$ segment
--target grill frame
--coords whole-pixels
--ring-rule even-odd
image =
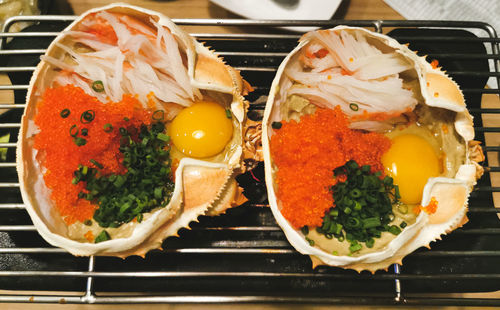
[[[0,270],[0,277],[19,278],[42,277],[46,279],[68,278],[73,279],[84,279],[85,284],[79,292],[42,292],[26,294],[22,291],[0,293],[0,302],[75,303],[123,304],[128,303],[268,303],[343,304],[376,305],[423,305],[500,306],[500,298],[460,298],[445,296],[432,296],[432,292],[406,294],[402,280],[447,279],[451,280],[476,279],[499,280],[500,273],[433,275],[407,275],[399,265],[393,265],[390,272],[369,275],[331,274],[314,271],[309,273],[294,272],[284,273],[263,272],[191,271],[96,271],[96,261],[101,258],[88,257],[86,271],[6,270]],[[334,297],[281,295],[270,292],[266,294],[198,294],[191,292],[180,294],[151,293],[143,292],[118,295],[97,291],[94,284],[101,279],[115,278],[126,279],[144,278],[148,279],[203,278],[207,277],[216,279],[227,278],[268,278],[283,277],[292,279],[331,280],[358,277],[362,280],[369,281],[374,278],[393,282],[393,290],[379,294],[332,296]],[[455,29],[462,28],[483,30],[487,36],[476,40],[453,37],[431,38],[422,38],[422,40],[449,40],[480,41],[490,46],[491,51],[488,55],[450,54],[443,57],[460,58],[487,58],[493,66],[489,73],[456,71],[449,74],[494,77],[500,86],[500,41],[493,26],[480,22],[442,21],[346,21],[342,20],[318,21],[216,20],[198,19],[173,19],[180,26],[235,26],[247,28],[266,26],[270,27],[303,26],[331,27],[342,24],[352,26],[367,27],[382,33],[386,28],[401,27],[425,27]],[[278,242],[272,247],[255,248],[249,247],[188,247],[167,249],[162,252],[174,255],[209,255],[213,254],[232,255],[294,255],[295,251],[290,247]],[[15,37],[53,37],[60,32],[33,32],[7,33],[11,26],[19,22],[71,22],[76,16],[20,16],[8,19],[0,36],[1,41]],[[300,35],[279,33],[273,34],[255,34],[241,33],[227,34],[193,33],[200,40],[225,40],[298,39]],[[47,246],[43,247],[0,247],[0,256],[31,255],[68,255],[64,250]],[[418,257],[449,257],[453,256],[500,257],[500,251],[480,251],[430,251],[411,254]],[[227,231],[280,233],[280,228],[276,224],[266,226],[192,227],[196,231]],[[230,51],[218,53],[222,56],[284,57],[286,52],[248,52]],[[472,229],[455,231],[454,234],[475,235],[490,234],[500,236],[500,228]],[[12,233],[36,231],[33,225],[0,225],[0,232]],[[16,54],[43,54],[45,49],[4,50],[0,41],[0,56]],[[0,214],[25,209],[23,204],[0,201]],[[253,66],[238,66],[242,72],[275,72],[276,68]],[[20,67],[0,67],[0,73],[34,71],[34,66]],[[481,207],[472,209],[470,213],[500,213],[500,208]],[[498,87],[494,89],[464,89],[464,92],[500,94]],[[500,113],[500,109],[471,108],[471,112],[481,114]],[[0,175],[0,188],[18,188],[20,183],[3,180]],[[26,90],[28,85],[0,85],[0,90]],[[0,109],[24,109],[25,103],[18,103],[14,106],[0,103]],[[498,127],[476,128],[476,133],[500,132]],[[482,186],[475,191],[500,192],[500,187]],[[255,209],[266,209],[266,203],[252,202],[249,207]],[[19,123],[0,123],[0,128],[19,128]],[[1,162],[0,169],[16,167],[14,162]],[[486,146],[484,150],[488,152],[500,152],[500,147]],[[16,143],[0,143],[0,148],[16,148]],[[263,110],[263,104],[251,105],[251,110]],[[500,167],[487,167],[490,172],[500,172]],[[266,92],[266,87],[256,90]]]

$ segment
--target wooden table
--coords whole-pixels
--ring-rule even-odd
[[[216,5],[207,0],[179,0],[159,1],[137,0],[133,1],[129,0],[125,0],[120,2],[131,4],[158,11],[172,18],[239,18],[239,17]],[[334,16],[335,19],[402,19],[404,18],[381,0],[344,0]],[[112,3],[118,1],[106,0],[68,0],[75,14],[80,14],[89,9]],[[260,0],[255,0],[256,5]]]

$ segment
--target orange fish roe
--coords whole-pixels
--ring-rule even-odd
[[[78,193],[84,190],[84,182],[72,185],[73,173],[80,164],[96,168],[89,160],[93,159],[104,167],[101,171],[104,175],[112,173],[121,174],[125,173],[126,169],[121,163],[123,159],[119,150],[120,136],[119,127],[139,127],[142,123],[151,124],[151,113],[144,110],[137,99],[131,96],[124,96],[121,102],[110,102],[103,104],[93,97],[88,95],[81,89],[71,85],[52,88],[47,88],[37,106],[37,113],[34,120],[40,131],[34,138],[34,147],[38,150],[37,159],[46,169],[44,180],[48,188],[52,190],[51,197],[64,220],[68,225],[78,221],[82,222],[92,217],[97,206],[84,199],[78,199]],[[70,134],[70,128],[75,124],[79,131],[78,137],[83,138],[87,141],[85,145],[78,146]],[[89,110],[95,112],[95,118],[90,122],[85,124],[81,122],[81,114]],[[60,114],[63,109],[70,109],[70,115],[64,119]],[[111,124],[112,130],[108,132],[104,130],[106,124]],[[81,135],[84,128],[88,130],[87,136]]]
[[[93,234],[92,231],[88,230],[90,231],[87,231],[84,235],[84,236],[89,242],[93,242],[95,239]]]
[[[317,109],[315,114],[303,116],[299,122],[291,121],[282,123],[282,128],[276,131],[271,140],[271,152],[277,168],[276,177],[278,188],[277,195],[282,204],[281,211],[285,218],[296,228],[307,226],[317,227],[322,225],[322,219],[326,211],[330,209],[334,204],[333,198],[329,188],[337,182],[332,175],[334,169],[345,164],[349,160],[354,159],[359,165],[372,165],[372,171],[383,171],[383,166],[380,160],[381,156],[390,148],[391,140],[379,133],[365,133],[348,128],[349,122],[338,106],[334,110],[326,109]]]
[[[437,211],[438,203],[438,202],[435,197],[431,197],[431,199],[428,205],[426,206],[418,206],[413,209],[413,212],[418,215],[422,210],[428,214],[433,214]]]

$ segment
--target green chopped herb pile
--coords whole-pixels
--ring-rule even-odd
[[[119,129],[121,137],[119,150],[123,155],[123,165],[129,170],[123,175],[112,174],[103,176],[100,171],[104,167],[98,162],[92,159],[89,164],[96,167],[81,165],[74,173],[73,184],[86,181],[85,190],[79,193],[79,198],[88,200],[98,204],[98,208],[94,214],[94,220],[102,227],[117,227],[136,218],[138,222],[142,221],[143,213],[148,212],[155,208],[166,206],[170,200],[174,186],[172,179],[171,166],[169,151],[165,149],[169,140],[169,136],[163,133],[165,127],[162,122],[157,122],[149,126],[143,125],[139,128],[132,127]],[[104,235],[99,238],[99,241],[107,240]]]
[[[349,249],[351,253],[359,251],[362,247],[363,242],[368,249],[374,246],[375,238],[379,238],[382,232],[387,231],[395,235],[401,232],[400,227],[389,224],[395,219],[392,210],[392,205],[398,203],[400,198],[398,186],[393,184],[393,178],[386,176],[380,180],[381,172],[371,173],[370,165],[359,166],[355,161],[351,160],[344,165],[335,169],[333,174],[336,178],[345,176],[345,181],[336,183],[331,189],[336,206],[328,211],[324,217],[322,226],[317,228],[317,232],[323,234],[329,239],[334,237],[341,241],[348,240],[350,244]]]

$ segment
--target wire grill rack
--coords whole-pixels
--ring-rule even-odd
[[[10,133],[10,141],[0,143],[0,148],[7,149],[6,160],[0,162],[0,290],[0,302],[93,303],[271,302],[386,305],[449,305],[500,306],[500,300],[493,298],[463,298],[449,293],[492,291],[500,290],[500,242],[499,209],[494,207],[492,193],[500,191],[500,187],[491,186],[489,173],[500,172],[500,167],[484,163],[487,172],[471,195],[469,223],[433,245],[431,250],[421,249],[405,258],[403,267],[395,265],[388,270],[372,274],[327,267],[312,269],[308,258],[297,253],[289,244],[267,208],[264,184],[246,174],[237,179],[244,187],[250,202],[216,218],[202,217],[188,229],[180,230],[180,238],[172,237],[164,241],[163,250],[152,251],[145,258],[131,257],[124,260],[104,257],[74,257],[60,249],[51,247],[37,233],[25,211],[19,192],[15,167],[15,150],[20,117],[25,106],[25,96],[30,76],[47,45],[75,16],[11,17],[0,36],[3,42],[0,48],[0,73],[7,74],[13,84],[2,82],[0,92],[5,95],[14,94],[12,102],[0,95],[0,136]],[[192,34],[219,52],[229,64],[239,69],[256,90],[248,98],[252,103],[249,113],[251,118],[258,118],[265,106],[258,97],[266,94],[279,63],[296,44],[299,35],[274,30],[273,34],[251,32],[254,26],[308,26],[331,27],[341,24],[364,27],[380,32],[390,29],[416,29],[415,33],[394,33],[394,37],[402,42],[411,41],[416,47],[450,43],[450,47],[444,51],[428,52],[430,58],[437,59],[443,64],[459,64],[448,71],[461,85],[475,120],[476,138],[484,142],[485,134],[500,132],[500,127],[483,127],[482,116],[500,113],[500,107],[481,108],[481,98],[484,94],[499,95],[499,87],[483,88],[487,78],[499,79],[499,40],[494,29],[488,24],[477,22],[403,21],[271,21],[174,19],[179,25],[218,26],[239,26],[243,33],[229,34],[200,33]],[[26,22],[35,23],[21,32],[7,33],[12,24]],[[500,147],[486,144],[485,152],[498,154]],[[461,28],[480,32],[479,37],[463,35]],[[463,46],[479,45],[479,49],[464,51],[452,44]],[[263,179],[262,166],[253,171],[256,179]],[[478,62],[471,70],[459,65]],[[428,28],[445,32],[440,34],[428,33]]]

